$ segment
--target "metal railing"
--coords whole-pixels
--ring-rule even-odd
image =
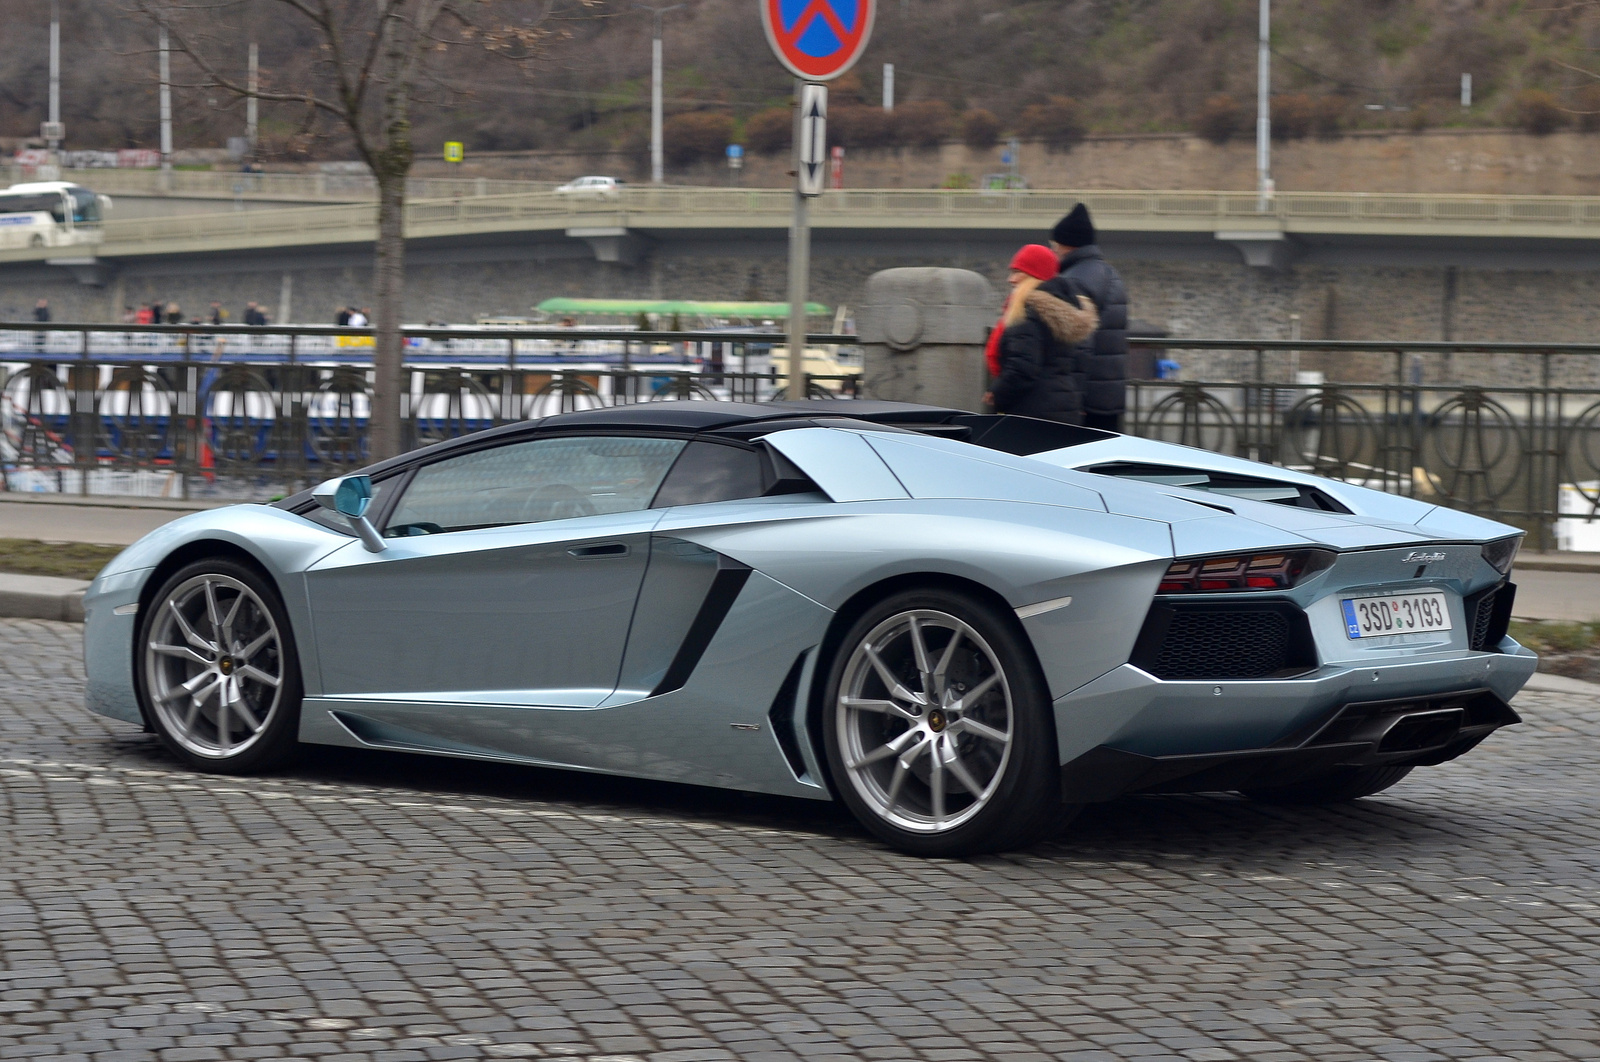
[[[1600,197],[1280,193],[1261,212],[1255,193],[1130,191],[841,190],[824,192],[812,209],[813,224],[820,229],[944,228],[1040,233],[1078,202],[1087,203],[1103,230],[1125,232],[1274,233],[1600,239]],[[405,207],[406,234],[414,238],[592,227],[782,230],[789,222],[793,194],[783,189],[624,187],[615,197],[591,198],[547,190],[509,192],[470,180],[449,194],[432,178]],[[375,233],[375,206],[365,200],[332,205],[106,221],[98,254],[111,257],[372,241]],[[56,257],[60,249],[46,247],[0,250],[0,262]],[[200,174],[230,179],[246,175]]]
[[[117,196],[328,202],[370,201],[376,199],[376,182],[369,173],[248,173],[235,171],[128,169],[62,169],[60,180],[78,183],[97,192]],[[410,177],[407,182],[407,196],[422,198],[498,195],[551,190],[558,182],[482,178]],[[7,166],[11,183],[24,180],[23,167]]]
[[[1529,530],[1531,546],[1550,548],[1557,521],[1600,517],[1600,344],[1361,343],[1168,339],[1138,341],[1136,347],[1182,364],[1176,379],[1130,380],[1124,431],[1279,464],[1504,520]],[[365,463],[372,349],[371,331],[320,327],[15,325],[0,325],[0,453],[5,489],[257,498],[292,490]],[[403,412],[408,447],[563,410],[689,398],[763,402],[784,394],[783,335],[748,331],[678,333],[537,328],[408,328]],[[845,372],[814,379],[812,396],[854,397],[864,390],[860,374]],[[855,337],[818,333],[807,345],[849,348]]]
[[[263,500],[368,463],[367,435],[372,386],[372,331],[324,327],[16,325],[0,325],[0,490]],[[608,405],[679,400],[769,401],[786,395],[781,334],[745,331],[685,333],[548,329],[408,328],[402,414],[408,449],[513,421]],[[814,376],[811,397],[852,397],[859,389],[857,374]],[[854,337],[817,333],[807,343],[835,348],[856,342]]]
[[[1274,463],[1511,522],[1530,532],[1530,545],[1543,550],[1555,545],[1557,522],[1600,517],[1600,344],[1182,340],[1138,340],[1138,345],[1182,366],[1176,379],[1130,381],[1124,429],[1133,434]]]

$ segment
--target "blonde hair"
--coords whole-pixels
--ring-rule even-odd
[[[1006,306],[1004,317],[1004,326],[1009,328],[1021,322],[1026,314],[1026,302],[1029,295],[1041,285],[1042,281],[1038,278],[1029,275],[1015,285]]]

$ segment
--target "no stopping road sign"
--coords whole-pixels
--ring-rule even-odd
[[[760,0],[764,27],[773,52],[790,71],[803,80],[825,82],[845,73],[856,61],[867,46],[875,17],[877,0]]]

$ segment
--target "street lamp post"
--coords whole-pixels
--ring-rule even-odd
[[[686,6],[680,3],[667,6],[654,6],[636,3],[636,7],[653,13],[651,126],[651,151],[652,183],[660,185],[664,179],[663,114],[663,65],[662,20],[665,13]]]
[[[1260,0],[1258,46],[1258,101],[1257,136],[1258,199],[1258,213],[1268,212],[1274,188],[1270,172],[1270,0]]]
[[[60,167],[60,145],[63,132],[60,119],[60,35],[59,0],[52,0],[51,6],[48,119],[46,130],[50,159],[49,164],[53,167]]]
[[[172,119],[169,40],[167,28],[163,22],[159,28],[159,100],[160,122],[160,154],[163,192],[169,187],[172,164]]]
[[[246,138],[249,158],[253,162],[255,157],[258,137],[259,52],[257,42],[253,41],[249,43],[248,52],[246,115]]]

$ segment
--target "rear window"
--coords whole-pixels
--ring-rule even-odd
[[[768,486],[761,455],[755,451],[736,446],[695,440],[687,445],[663,483],[653,503],[655,508],[760,497]]]

